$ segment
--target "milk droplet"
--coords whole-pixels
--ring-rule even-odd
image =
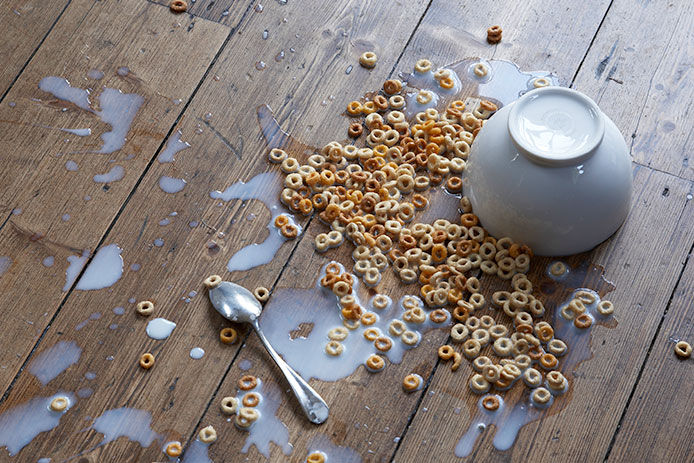
[[[163,437],[152,430],[151,425],[152,417],[148,411],[125,407],[116,409],[108,410],[94,420],[90,428],[104,435],[99,445],[103,445],[122,437],[126,437],[130,440],[138,443],[143,447],[149,447],[154,440],[162,440]]]
[[[126,66],[122,66],[117,69],[117,74],[120,76],[126,76],[130,73],[130,69]]]
[[[184,179],[182,179],[166,176],[161,176],[159,180],[159,187],[165,192],[170,194],[174,194],[179,192],[184,189],[184,188],[187,183]]]
[[[54,264],[54,256],[46,256],[42,261],[42,265],[49,268],[53,266]],[[1,275],[1,271],[0,273]]]
[[[164,243],[163,239],[159,238],[158,238],[153,241],[153,245],[157,247],[161,247],[165,244]]]
[[[125,175],[125,171],[123,167],[116,165],[111,168],[107,173],[94,175],[93,180],[97,183],[110,183],[118,181],[122,179]]]
[[[263,61],[258,61],[257,63],[256,61],[255,68],[258,70],[264,70],[266,66],[265,62]]]
[[[123,260],[121,256],[122,249],[116,244],[110,244],[99,249],[77,284],[76,289],[81,290],[95,290],[109,287],[116,283],[122,275],[123,271]]]
[[[203,357],[205,353],[205,352],[202,348],[196,347],[192,349],[191,350],[189,356],[194,359],[199,359]]]
[[[114,314],[118,315],[122,315],[126,312],[125,311],[124,307],[119,307],[121,306],[117,307],[116,307],[112,310]]]
[[[168,338],[176,326],[176,323],[175,323],[163,318],[155,318],[148,323],[146,328],[146,332],[149,337],[156,340],[162,340]]]
[[[263,31],[262,35],[262,39],[265,40],[269,37],[269,32],[267,29]]]
[[[71,217],[70,214],[66,213],[62,215],[61,218],[62,221],[65,222],[69,221]]]
[[[161,163],[170,163],[175,161],[174,155],[180,151],[190,147],[190,143],[180,140],[182,134],[180,130],[175,132],[169,140],[165,148],[159,155],[157,159]]]
[[[66,270],[66,281],[62,291],[67,291],[72,285],[86,263],[90,254],[89,250],[84,250],[81,256],[72,255],[67,257],[67,260],[69,264],[68,268]]]
[[[104,77],[104,73],[102,71],[95,69],[93,69],[88,72],[88,77],[92,79],[99,80],[103,78]]]

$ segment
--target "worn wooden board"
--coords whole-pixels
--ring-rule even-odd
[[[558,413],[551,412],[539,422],[533,422],[522,428],[513,448],[507,452],[497,452],[492,445],[494,427],[488,427],[475,446],[472,458],[476,461],[504,461],[511,459],[550,461],[560,458],[567,461],[593,461],[603,458],[671,292],[677,280],[694,233],[686,224],[691,222],[691,205],[684,196],[691,188],[690,182],[662,173],[636,166],[635,171],[635,189],[630,216],[616,235],[583,258],[605,267],[605,277],[615,283],[616,289],[606,297],[615,303],[617,326],[613,329],[598,327],[592,329],[591,359],[579,365],[575,372],[570,396],[558,399],[554,406],[562,410]],[[439,448],[451,455],[459,438],[466,432],[472,417],[467,415],[468,410],[474,410],[479,397],[471,394],[467,384],[473,369],[469,367],[452,375],[447,368],[438,368],[429,390],[436,393],[425,397],[420,408],[426,407],[429,412],[417,414],[394,461],[406,461],[424,451],[432,452]],[[430,436],[435,422],[449,419],[454,423],[448,432],[436,439]],[[644,230],[650,230],[649,247],[645,248],[641,237]],[[676,194],[664,197],[661,192],[667,187]],[[516,386],[512,391],[519,392],[524,386]],[[645,260],[653,264],[643,268]]]
[[[239,3],[232,0],[199,0],[195,1],[187,0],[188,8],[186,12],[180,15],[190,15],[221,23],[233,27],[237,26],[240,19],[247,10],[260,4],[256,11],[260,13],[264,10],[264,6],[259,1],[243,2]],[[172,1],[169,0],[149,0],[168,7]]]
[[[173,165],[154,162],[103,243],[121,245],[126,272],[109,290],[88,292],[73,291],[53,322],[36,354],[49,348],[60,339],[76,339],[83,349],[81,361],[43,389],[29,373],[21,374],[3,407],[3,411],[38,393],[59,390],[76,390],[89,384],[95,393],[63,418],[64,422],[43,441],[35,440],[21,455],[41,455],[51,452],[53,439],[63,442],[52,454],[63,459],[94,447],[103,437],[95,432],[73,434],[71,430],[84,427],[84,416],[96,417],[105,410],[126,405],[152,411],[154,429],[186,442],[234,358],[235,346],[220,345],[217,331],[225,324],[209,306],[202,290],[202,278],[215,271],[252,287],[259,284],[272,286],[292,250],[292,242],[284,245],[272,263],[241,275],[224,273],[227,259],[245,244],[264,240],[269,212],[258,202],[235,201],[221,207],[208,196],[211,190],[222,189],[238,180],[247,181],[258,173],[277,169],[266,162],[267,147],[260,133],[255,110],[260,103],[270,104],[284,128],[310,142],[323,143],[330,134],[322,134],[321,125],[340,126],[345,123],[341,113],[349,96],[334,91],[359,82],[358,88],[378,88],[386,71],[393,67],[398,55],[384,56],[382,69],[370,72],[357,66],[357,58],[367,43],[391,43],[403,48],[408,38],[393,26],[397,23],[411,30],[424,9],[424,2],[413,4],[389,18],[393,27],[383,27],[383,22],[354,21],[358,14],[368,18],[384,17],[389,8],[387,4],[353,2],[337,8],[321,8],[310,18],[295,9],[288,14],[281,5],[267,4],[262,15],[248,15],[228,43],[177,127],[192,147],[177,154]],[[144,336],[145,321],[133,313],[133,304],[126,303],[130,299],[152,298],[157,304],[157,314],[178,323],[170,342],[155,342]],[[141,450],[137,444],[121,441],[83,454],[91,461],[112,461],[132,454],[139,461],[154,460],[162,456],[157,446]],[[175,195],[164,194],[156,183],[161,175],[184,177],[188,182],[184,190]],[[289,20],[264,42],[261,35],[270,14]],[[136,365],[141,353],[151,349],[157,356],[157,365],[147,373]],[[187,355],[194,346],[203,347],[207,353],[202,361],[194,361]],[[73,330],[94,310],[103,314],[99,320],[89,322],[77,333]],[[158,226],[158,222],[174,210],[178,213],[169,226]],[[128,312],[120,318],[109,312],[114,306],[124,306]],[[97,379],[87,383],[83,375],[89,371],[98,371]],[[188,303],[179,299],[194,290],[200,293]],[[333,93],[335,102],[322,107],[318,95],[329,101]],[[268,63],[263,71],[254,68],[259,58]],[[139,271],[127,270],[134,262],[143,265]],[[295,110],[307,115],[300,122],[295,119]],[[284,48],[285,60],[273,59]],[[158,237],[164,241],[160,248],[152,244]],[[248,92],[249,85],[257,86],[257,92]],[[120,326],[113,331],[108,328],[113,322]],[[349,75],[344,71],[351,64],[354,68]],[[245,52],[255,46],[257,55]],[[268,88],[266,82],[278,83]]]
[[[607,461],[686,461],[694,452],[691,431],[694,418],[694,409],[690,406],[694,401],[694,392],[690,386],[694,381],[693,359],[682,360],[676,356],[673,350],[677,340],[684,340],[694,346],[694,327],[692,311],[694,290],[694,266],[689,254],[686,267],[667,307],[667,311],[657,336],[649,350],[646,364],[633,391],[612,445],[608,450]],[[688,225],[692,223],[691,206],[688,212]]]
[[[694,179],[694,165],[691,154],[694,144],[691,135],[691,115],[694,90],[690,69],[692,52],[694,45],[694,21],[687,4],[678,2],[633,2],[624,0],[614,2],[576,79],[576,87],[599,99],[602,110],[616,122],[630,142],[633,158],[637,162],[690,180]]]
[[[0,28],[3,32],[3,39],[0,43],[0,59],[3,65],[0,71],[0,97],[2,97],[38,48],[68,4],[67,0],[48,2],[37,0],[3,0],[0,4]]]
[[[6,310],[7,335],[2,337],[1,346],[12,354],[3,358],[0,374],[0,389],[5,390],[61,303],[69,287],[65,287],[69,255],[81,255],[84,249],[94,251],[183,107],[171,100],[189,98],[228,33],[227,27],[198,19],[198,26],[189,32],[185,27],[171,28],[169,9],[150,3],[130,0],[119,4],[123,12],[114,16],[110,2],[73,2],[8,95],[17,105],[0,107],[0,140],[5,148],[0,176],[0,193],[7,208],[21,210],[21,214],[13,215],[0,232],[0,254],[9,257],[13,264],[0,278],[0,291],[14,302]],[[76,86],[83,85],[95,88],[101,85],[140,95],[144,101],[136,116],[123,149],[110,154],[85,153],[56,156],[60,152],[98,149],[101,145],[99,135],[111,129],[92,113],[55,98],[36,87],[43,77],[52,75],[66,77]],[[108,172],[116,164],[125,169],[124,179],[108,184],[95,183],[92,176]],[[93,135],[80,139],[55,128],[73,128],[93,127]],[[90,69],[100,69],[105,75],[101,81],[86,80]],[[131,70],[128,76],[119,76],[116,69],[127,65]],[[68,160],[78,163],[79,171],[69,171],[65,166]],[[184,62],[187,72],[177,76],[174,70]],[[47,257],[53,257],[53,266],[47,267],[40,263]],[[182,48],[175,61],[169,55]],[[36,291],[37,280],[41,289]]]

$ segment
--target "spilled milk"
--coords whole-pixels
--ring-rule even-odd
[[[43,351],[32,360],[28,368],[29,372],[37,378],[44,386],[72,365],[78,362],[82,351],[80,347],[73,341],[59,341],[51,347]]]

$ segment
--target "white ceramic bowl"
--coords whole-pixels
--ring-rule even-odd
[[[564,87],[546,87],[530,91],[517,101],[502,108],[486,122],[476,138],[470,153],[464,181],[465,194],[470,198],[474,213],[478,216],[482,225],[495,237],[509,236],[517,242],[529,244],[537,255],[563,256],[590,250],[613,234],[624,221],[629,211],[632,182],[631,160],[625,141],[614,123],[602,113],[592,100],[579,92]]]

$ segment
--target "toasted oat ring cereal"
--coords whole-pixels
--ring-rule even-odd
[[[549,370],[553,369],[554,368],[558,365],[558,361],[557,359],[553,354],[549,353],[546,353],[541,355],[540,360],[540,364],[544,369]]]
[[[402,333],[401,338],[402,342],[407,345],[410,346],[414,346],[418,343],[420,339],[420,335],[417,332],[409,330],[407,330]]]
[[[396,336],[400,336],[407,328],[405,324],[402,320],[396,319],[395,319],[390,322],[389,327],[389,331],[392,335]]]
[[[150,353],[143,353],[139,360],[139,365],[144,369],[150,369],[154,364],[154,356]]]
[[[491,384],[479,373],[474,375],[470,378],[469,385],[472,391],[477,394],[482,394],[488,392],[491,386]]]
[[[487,40],[490,44],[494,44],[500,42],[502,38],[502,29],[499,25],[495,25],[490,27],[487,29]]]
[[[374,52],[367,51],[361,55],[359,59],[359,63],[364,67],[369,69],[375,67],[375,66],[377,62],[377,56]]]
[[[258,393],[254,392],[248,392],[243,396],[242,401],[243,405],[246,407],[254,407],[258,405],[260,401],[260,396]]]
[[[341,341],[347,338],[348,334],[348,330],[344,327],[336,327],[331,329],[328,333],[328,338],[331,340]]]
[[[383,87],[384,92],[388,95],[393,95],[399,93],[402,89],[402,82],[397,79],[389,79],[384,82]]]
[[[144,316],[148,316],[153,313],[154,307],[154,303],[150,301],[142,301],[137,304],[136,309],[137,313]]]
[[[244,429],[248,428],[260,417],[260,413],[254,408],[246,407],[242,407],[239,411],[235,419],[235,423],[239,428]]]
[[[259,286],[254,289],[253,293],[256,298],[259,302],[265,302],[269,299],[270,293],[270,291],[266,288],[262,286]]]
[[[479,77],[485,77],[488,73],[488,68],[485,64],[480,62],[475,65],[473,69],[474,74]]]
[[[238,388],[245,391],[253,389],[257,386],[258,382],[257,378],[252,375],[243,375],[238,381]]]
[[[478,340],[474,339],[467,339],[463,344],[463,353],[469,360],[478,356],[481,350],[482,346]]]
[[[588,314],[584,313],[582,313],[575,318],[573,322],[576,327],[580,329],[584,329],[589,328],[592,324],[592,319]]]
[[[326,459],[323,453],[319,452],[313,452],[307,456],[306,463],[325,463]]]
[[[550,85],[550,81],[546,78],[544,77],[540,77],[533,80],[533,85],[535,88],[539,88],[546,87]]]
[[[187,5],[186,1],[182,0],[172,0],[170,3],[170,10],[176,13],[181,13],[187,11]]]
[[[338,341],[334,340],[331,340],[326,344],[325,349],[326,353],[331,356],[337,356],[341,355],[344,350],[344,348],[343,344]]]
[[[411,392],[416,390],[420,387],[422,380],[420,376],[415,374],[408,374],[403,380],[403,389],[407,392]]]
[[[457,370],[462,363],[462,358],[463,358],[461,354],[457,352],[455,352],[453,358],[453,362],[451,366],[451,371],[457,371]]]
[[[527,368],[523,373],[523,380],[527,386],[532,388],[537,387],[542,383],[542,375],[539,371],[534,368]]]
[[[220,332],[219,336],[222,343],[227,344],[231,344],[235,343],[238,338],[237,332],[234,328],[230,327],[224,327]]]
[[[373,354],[368,357],[366,361],[366,365],[369,370],[378,371],[382,370],[385,366],[385,361],[380,355]]]
[[[363,127],[361,123],[357,122],[351,123],[348,129],[348,135],[352,138],[357,138],[362,135],[363,131]]]
[[[414,68],[415,72],[420,73],[425,73],[429,72],[432,68],[432,64],[429,60],[425,59],[419,59],[415,64]]]
[[[177,441],[175,441],[167,444],[165,448],[165,452],[167,456],[172,457],[179,457],[182,453],[183,448],[182,447],[181,443]]]
[[[381,336],[374,341],[374,345],[376,349],[382,352],[385,352],[391,349],[392,345],[392,341],[389,337]]]
[[[367,328],[363,333],[364,338],[370,341],[374,341],[380,337],[381,333],[379,329],[378,328],[370,327],[372,328]]]
[[[546,377],[548,386],[553,390],[558,391],[563,390],[567,380],[559,371],[550,371]]]
[[[474,369],[478,372],[482,373],[484,369],[488,366],[492,364],[492,361],[486,356],[480,356],[476,358],[472,361],[473,370]]]
[[[50,409],[54,411],[61,412],[65,410],[68,407],[69,403],[68,398],[61,396],[57,397],[55,397],[50,403]]]
[[[210,425],[200,430],[198,437],[201,442],[206,443],[211,443],[217,440],[217,435],[216,431],[213,426]]]
[[[231,397],[224,397],[221,402],[221,409],[224,414],[231,415],[236,413],[238,409],[239,402],[237,398],[229,396]]]
[[[438,348],[438,356],[443,360],[448,360],[452,358],[454,353],[454,352],[453,348],[449,345],[443,345]]]
[[[222,278],[218,275],[210,275],[204,280],[203,284],[209,289],[215,288],[217,286],[222,282]]]
[[[614,306],[612,302],[607,300],[603,300],[598,304],[597,309],[598,313],[604,316],[611,315],[614,311]]]
[[[692,348],[690,344],[685,341],[678,341],[675,345],[674,350],[676,355],[682,359],[686,359],[690,357],[692,353]]]
[[[537,387],[532,393],[531,397],[534,402],[541,405],[547,404],[551,399],[552,395],[546,388],[542,387]]]
[[[597,301],[596,300],[596,296],[592,293],[588,291],[584,290],[579,290],[574,294],[574,298],[577,299],[581,300],[583,303],[588,305],[592,304]]]
[[[462,323],[458,323],[453,326],[450,333],[452,340],[457,343],[464,342],[469,335],[469,331],[467,327]]]
[[[371,312],[366,312],[362,314],[361,319],[361,323],[366,326],[373,325],[378,320],[378,316],[375,313]]]
[[[498,398],[494,395],[487,395],[489,396],[485,396],[482,400],[482,405],[485,409],[490,411],[494,411],[498,409],[500,405],[500,402]]]

